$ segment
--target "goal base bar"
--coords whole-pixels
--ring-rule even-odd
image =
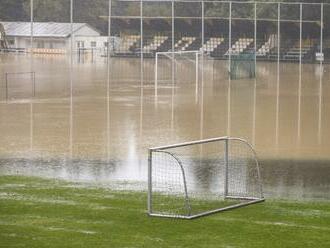
[[[189,219],[194,219],[205,216],[233,209],[243,207],[249,205],[255,204],[258,203],[263,202],[266,200],[264,198],[260,199],[256,199],[254,198],[251,200],[251,198],[236,197],[232,197],[228,196],[225,198],[230,199],[235,199],[239,200],[246,199],[251,201],[246,202],[240,203],[226,207],[217,209],[199,214],[189,216],[179,215],[155,214],[157,213],[148,213],[149,216],[154,217],[173,218],[191,220]]]

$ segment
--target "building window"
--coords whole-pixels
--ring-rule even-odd
[[[91,42],[91,47],[94,48],[96,47],[96,42],[94,41]]]
[[[104,42],[104,47],[108,47],[108,42]]]
[[[84,48],[84,41],[77,41],[77,48]]]

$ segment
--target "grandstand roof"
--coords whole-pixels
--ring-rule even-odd
[[[46,37],[65,38],[71,36],[71,24],[69,23],[42,22],[41,22],[33,22],[33,37]],[[31,22],[1,22],[3,25],[7,36],[19,36],[23,37],[31,35]],[[74,33],[81,29],[85,27],[95,32],[100,33],[97,30],[85,23],[73,23],[73,31]]]

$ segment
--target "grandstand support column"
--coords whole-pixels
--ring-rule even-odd
[[[229,55],[228,60],[229,64],[228,62],[228,69],[230,74],[231,70],[231,49],[232,33],[232,2],[229,2],[229,43],[228,48],[229,46],[228,55]]]

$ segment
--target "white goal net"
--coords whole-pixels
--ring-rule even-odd
[[[21,100],[31,100],[35,95],[35,72],[9,72],[5,73],[5,95],[6,101]]]
[[[202,51],[177,51],[173,52],[169,51],[170,52],[157,52],[155,55],[155,94],[158,94],[159,89],[170,88],[174,87],[178,85],[190,85],[194,87],[197,92],[198,90],[200,78],[199,72],[200,70],[200,65],[202,61]]]
[[[196,141],[149,149],[148,200],[148,213],[152,216],[184,218],[190,219],[254,203],[260,202],[264,200],[261,182],[258,162],[255,151],[248,142],[239,138],[222,137],[212,139]]]

